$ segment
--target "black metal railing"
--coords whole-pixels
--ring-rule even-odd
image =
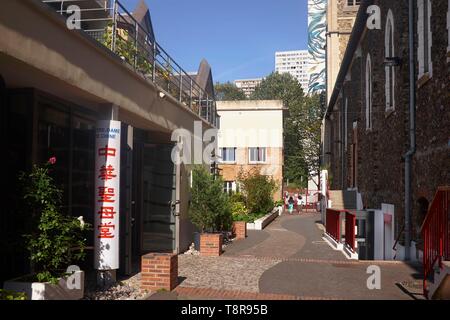
[[[218,127],[218,119],[215,98],[209,94],[155,41],[152,31],[141,25],[125,7],[117,0],[41,0],[69,19],[73,13],[71,6],[76,5],[79,10],[81,18],[69,20],[73,23],[77,23],[84,32],[119,56],[122,60],[131,66],[136,72],[162,89],[179,102],[213,125]]]

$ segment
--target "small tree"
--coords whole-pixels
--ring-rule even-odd
[[[228,195],[223,192],[223,180],[220,178],[215,179],[203,166],[195,166],[192,173],[191,204],[189,210],[189,214],[192,222],[199,228],[201,232],[214,232],[231,230],[232,218],[229,199]]]
[[[244,92],[233,84],[229,82],[225,83],[216,83],[215,87],[216,99],[220,101],[232,101],[247,100],[247,98]]]
[[[31,173],[22,172],[19,177],[22,186],[23,194],[23,199],[26,203],[27,209],[31,214],[34,225],[32,232],[25,236],[27,249],[30,253],[30,258],[34,265],[38,281],[56,283],[59,277],[65,274],[63,270],[73,263],[85,259],[85,242],[84,231],[89,229],[89,225],[84,223],[81,217],[77,218],[73,217],[67,217],[60,212],[60,205],[62,192],[55,185],[53,179],[49,174],[50,166],[56,163],[56,158],[51,158],[45,165],[41,166],[34,165]]]
[[[261,174],[259,170],[256,168],[246,173],[245,174],[242,170],[239,174],[238,179],[243,191],[245,198],[246,206],[251,213],[266,213],[271,211],[274,207],[273,194],[277,186],[275,181],[270,177]]]

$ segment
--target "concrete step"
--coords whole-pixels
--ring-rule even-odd
[[[450,300],[450,261],[443,261],[443,269],[438,268],[435,270],[434,277],[433,281],[428,283],[429,295],[434,300]]]

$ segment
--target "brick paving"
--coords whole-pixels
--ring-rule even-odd
[[[258,293],[254,292],[233,291],[225,290],[221,290],[206,288],[199,288],[179,287],[174,290],[179,300],[194,298],[203,300],[204,299],[236,300],[339,300],[338,298],[332,299],[328,299],[320,297],[295,296],[291,295],[283,294]]]
[[[343,299],[350,300],[373,299],[422,299],[419,287],[421,271],[419,266],[393,261],[361,261],[347,260],[342,253],[332,249],[322,239],[322,232],[319,228],[319,215],[309,214],[305,215],[281,215],[263,231],[249,231],[247,239],[235,241],[226,248],[224,255],[217,257],[208,257],[185,255],[179,255],[179,285],[171,294],[173,299],[265,299],[298,300]],[[368,265],[377,265],[381,268],[382,290],[368,290],[367,285],[367,269]]]

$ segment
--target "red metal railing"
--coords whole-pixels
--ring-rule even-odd
[[[450,258],[450,234],[449,230],[450,216],[450,187],[441,187],[438,190],[428,212],[421,229],[422,237],[424,246],[423,259],[423,264],[424,274],[423,285],[424,295],[428,296],[427,280],[429,276],[433,271],[435,264],[439,262],[439,267],[442,268],[442,259],[449,260]]]
[[[355,232],[356,222],[356,215],[353,214],[347,211],[345,214],[345,242],[350,249],[354,252],[355,252],[356,246],[355,247],[356,241],[356,236]]]
[[[341,242],[341,218],[340,220],[341,211],[339,210],[335,210],[328,208],[327,207],[326,214],[326,230],[327,234],[331,236],[334,240],[338,242],[338,243]]]

